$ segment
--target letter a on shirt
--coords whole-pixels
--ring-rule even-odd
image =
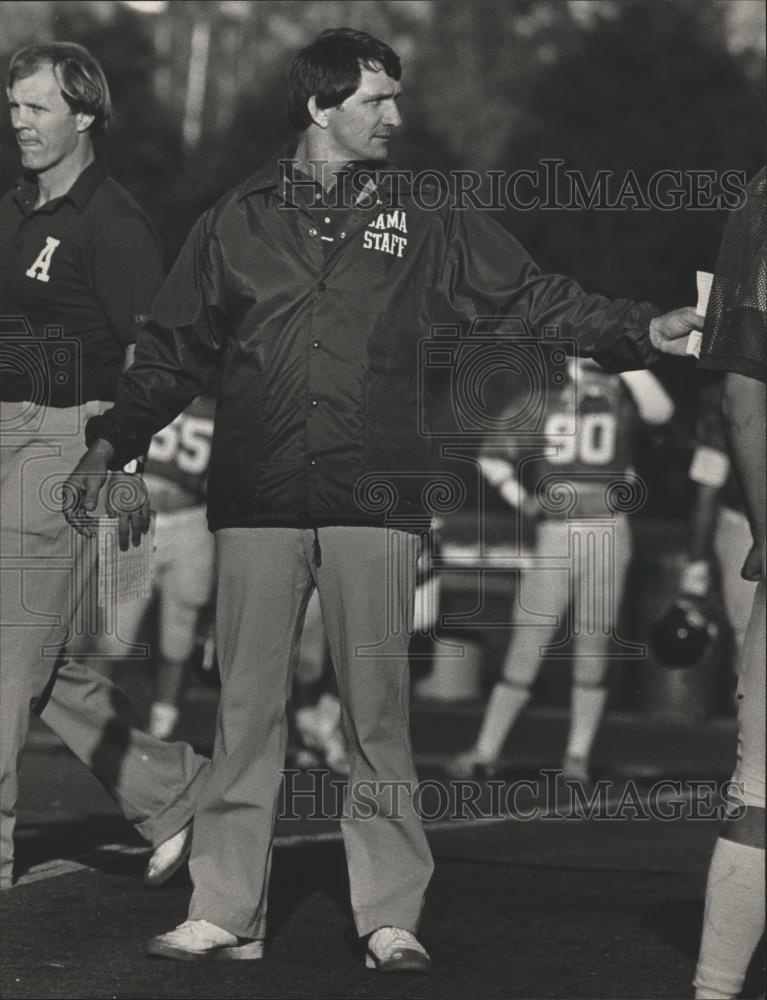
[[[60,240],[50,237],[46,237],[46,244],[30,268],[25,272],[27,276],[46,283],[50,281],[49,270],[51,261],[56,249],[60,244]]]

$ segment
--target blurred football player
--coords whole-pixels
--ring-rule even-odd
[[[562,769],[568,777],[588,781],[591,750],[607,701],[608,646],[616,621],[631,553],[630,529],[618,495],[624,488],[633,493],[633,441],[639,420],[658,425],[670,420],[674,406],[659,381],[646,370],[611,376],[589,362],[571,362],[569,377],[561,387],[551,386],[546,404],[544,448],[522,449],[512,435],[504,444],[484,451],[480,458],[481,471],[511,505],[538,522],[533,557],[528,567],[522,570],[512,618],[513,633],[500,680],[492,690],[475,746],[452,760],[447,769],[455,777],[483,776],[493,772],[511,727],[530,699],[531,688],[547,653],[546,646],[556,638],[562,613],[569,611],[567,636],[575,640],[570,729]]]
[[[138,643],[150,610],[157,608],[156,642],[149,643],[149,656],[156,676],[147,729],[151,735],[167,741],[172,735],[177,724],[188,666],[196,646],[201,642],[200,625],[202,612],[211,606],[214,581],[214,542],[207,525],[205,510],[206,482],[213,424],[214,399],[205,395],[196,399],[187,410],[154,436],[147,454],[144,478],[155,518],[152,594],[145,599],[117,605],[113,623],[102,619],[98,633],[85,646],[86,654],[103,656],[102,669],[111,674],[110,665],[119,660],[129,665],[134,662],[128,648]]]
[[[738,753],[733,779],[746,808],[728,820],[717,841],[709,871],[701,948],[694,981],[698,1000],[719,1000],[740,994],[750,960],[765,929],[764,872],[765,712],[765,538],[767,517],[765,440],[767,361],[767,172],[763,168],[747,186],[744,206],[729,217],[720,249],[707,313],[699,364],[705,369],[724,372],[722,407],[729,452],[741,489],[752,537],[740,549],[746,556],[741,573],[746,580],[759,581],[738,667]]]
[[[693,511],[689,558],[680,581],[680,593],[706,598],[714,585],[714,571],[718,571],[725,610],[733,635],[737,662],[740,658],[756,589],[755,582],[742,578],[743,553],[751,546],[751,533],[740,488],[729,458],[720,405],[722,386],[721,378],[703,386],[699,396],[699,414],[696,433],[696,446],[690,469],[690,477],[697,487]]]
[[[148,727],[150,734],[168,740],[176,727],[186,671],[197,642],[199,616],[212,598],[214,579],[214,539],[208,529],[205,510],[206,483],[213,426],[214,400],[202,395],[183,413],[153,438],[148,454],[144,478],[150,493],[152,508],[156,511],[153,597],[146,600],[118,606],[118,634],[121,640],[134,640],[152,601],[159,603],[156,657],[157,679]]]

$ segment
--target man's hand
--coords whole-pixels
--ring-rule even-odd
[[[694,330],[702,330],[705,318],[696,313],[694,307],[685,307],[671,311],[650,321],[650,339],[653,347],[662,353],[680,356],[686,356],[687,337]]]
[[[94,524],[91,514],[96,508],[101,490],[107,479],[109,464],[114,455],[113,447],[105,440],[97,440],[91,447],[78,464],[64,485],[63,513],[68,522],[83,536],[93,537],[95,533]],[[141,476],[117,473],[110,478],[106,499],[106,513],[117,517],[119,545],[122,551],[127,551],[130,541],[137,546],[150,526],[150,513],[148,492]]]
[[[138,474],[115,473],[109,479],[105,501],[108,515],[117,517],[119,546],[122,551],[128,551],[130,540],[134,546],[140,545],[142,536],[148,532],[151,524],[149,494],[142,476]]]

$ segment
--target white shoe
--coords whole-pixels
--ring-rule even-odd
[[[155,849],[150,858],[144,877],[145,884],[153,887],[161,885],[171,877],[186,861],[190,853],[192,840],[192,826],[191,821],[177,833],[167,839]]]
[[[431,961],[427,952],[413,934],[405,930],[390,926],[378,928],[368,939],[366,958],[366,967],[382,972],[394,972],[428,974],[432,971]]]
[[[173,733],[179,717],[179,711],[177,707],[169,703],[157,702],[152,704],[150,711],[150,715],[148,729],[149,734],[161,740],[168,740]]]
[[[181,960],[254,960],[263,958],[264,940],[250,940],[241,938],[203,919],[185,921],[172,931],[153,937],[148,944],[148,952],[151,956]]]

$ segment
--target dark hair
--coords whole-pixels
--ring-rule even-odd
[[[18,80],[27,78],[46,65],[51,66],[59,82],[62,96],[74,113],[82,112],[92,115],[94,119],[89,131],[95,134],[103,133],[111,122],[111,99],[108,84],[102,68],[96,60],[84,47],[72,42],[53,42],[45,44],[30,45],[16,52],[11,59],[7,79],[8,89]]]
[[[358,89],[362,67],[376,71],[382,68],[391,79],[400,80],[401,66],[399,58],[389,46],[366,33],[347,28],[336,28],[324,32],[295,56],[289,69],[287,95],[288,119],[297,130],[304,130],[313,123],[307,105],[313,95],[319,108],[324,109],[338,106]]]

